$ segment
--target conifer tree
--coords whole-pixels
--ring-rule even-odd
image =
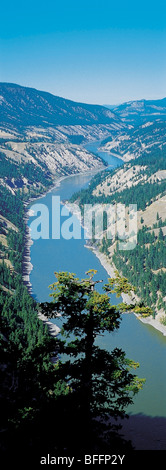
[[[132,368],[136,369],[140,365],[126,358],[125,353],[117,347],[111,352],[99,347],[96,342],[97,338],[107,332],[111,332],[119,328],[121,317],[120,309],[116,306],[111,305],[109,293],[113,292],[112,280],[103,288],[109,292],[99,293],[96,289],[96,284],[103,281],[94,281],[94,275],[97,271],[91,270],[86,273],[87,277],[80,280],[72,273],[64,272],[55,273],[58,281],[51,285],[53,302],[41,304],[41,309],[48,317],[55,318],[61,315],[62,319],[61,337],[59,341],[59,349],[60,359],[56,366],[62,379],[67,381],[71,393],[72,419],[76,419],[79,424],[79,429],[86,429],[86,442],[90,443],[98,423],[105,421],[109,418],[115,419],[125,417],[125,408],[133,401],[133,395],[141,389],[144,381],[133,374]],[[120,283],[116,285],[115,290],[119,297],[122,290],[128,293],[131,287],[125,278],[120,278]]]

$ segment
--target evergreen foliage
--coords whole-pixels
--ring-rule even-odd
[[[60,359],[57,364],[60,374],[70,387],[70,398],[72,405],[72,420],[75,424],[76,433],[71,433],[75,443],[79,438],[83,452],[94,449],[94,443],[101,432],[103,421],[105,425],[105,439],[110,439],[110,434],[113,433],[112,420],[118,417],[124,418],[126,408],[132,401],[133,396],[141,389],[144,381],[133,374],[132,369],[136,369],[140,365],[126,358],[125,353],[120,349],[116,348],[110,353],[96,345],[96,336],[118,329],[121,318],[118,306],[111,305],[110,296],[106,293],[100,294],[95,288],[96,283],[101,281],[94,281],[93,277],[96,271],[88,270],[86,278],[80,280],[72,273],[63,272],[55,273],[58,281],[51,285],[53,301],[49,303],[40,304],[41,310],[51,318],[62,316],[61,340],[59,340]],[[125,288],[128,293],[131,289],[130,284],[123,278],[113,279],[117,286],[117,294]],[[108,285],[104,287],[111,293],[113,291],[110,279]],[[105,424],[108,419],[108,428]]]
[[[78,199],[81,207],[85,204],[94,204],[98,203],[105,204],[115,203],[116,202],[124,204],[127,206],[130,204],[137,203],[137,210],[144,210],[158,195],[162,193],[164,195],[166,192],[166,180],[153,182],[146,182],[146,181],[138,183],[138,184],[117,192],[112,193],[106,196],[104,194],[97,196],[93,194],[94,189],[106,179],[108,178],[108,172],[106,171],[101,174],[96,175],[90,183],[88,189],[84,189],[79,192],[74,194],[71,199],[71,203]],[[146,168],[141,170],[141,173],[149,178],[156,172],[159,170],[166,170],[166,151],[164,150],[157,149],[147,154],[145,154],[127,164],[127,168],[132,167],[136,165],[144,166]],[[110,172],[110,176],[115,174],[119,171],[116,169]]]
[[[137,293],[140,297],[149,307],[153,309],[154,316],[156,308],[162,308],[166,313],[166,303],[163,299],[166,295],[166,244],[166,240],[162,228],[166,226],[166,220],[161,220],[157,212],[156,221],[150,231],[145,225],[137,232],[137,244],[134,250],[121,251],[117,242],[112,259],[119,272],[137,287]],[[146,153],[136,159],[130,161],[125,167],[129,168],[139,164],[142,167],[141,174],[146,176],[149,181],[142,182],[118,192],[112,193],[107,196],[100,194],[96,197],[93,193],[97,186],[108,178],[108,172],[104,172],[95,176],[87,189],[81,191],[73,195],[72,201],[78,200],[81,209],[86,204],[106,204],[123,203],[127,208],[130,204],[137,203],[137,210],[144,210],[160,195],[164,196],[166,193],[166,179],[162,181],[158,180],[151,182],[150,177],[160,170],[166,170],[166,152],[164,148],[159,148]],[[112,240],[107,239],[106,235],[104,235],[99,250],[109,256],[109,249],[112,244]],[[109,176],[117,174],[118,169],[111,171]],[[159,233],[155,235],[154,229],[159,228]],[[103,216],[103,228],[106,229],[105,220]],[[141,217],[141,224],[144,223],[144,217]]]

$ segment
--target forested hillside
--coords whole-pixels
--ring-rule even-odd
[[[91,182],[88,189],[74,195],[72,201],[79,201],[81,208],[85,204],[94,204],[98,203],[105,204],[123,204],[128,210],[129,204],[137,204],[138,229],[137,236],[137,246],[132,250],[120,250],[117,236],[112,240],[108,239],[106,232],[102,241],[94,240],[93,241],[100,251],[106,254],[110,260],[122,274],[128,278],[136,287],[139,298],[152,308],[154,316],[158,313],[160,314],[160,320],[166,324],[166,225],[166,215],[165,211],[166,191],[166,151],[162,149],[158,149],[145,154],[131,162],[124,165],[123,168],[108,172],[108,171],[96,176]],[[107,220],[104,216],[104,228],[106,231],[107,225]]]
[[[69,296],[66,304],[65,298],[66,292],[66,279],[62,285],[65,293],[57,303],[57,311],[69,310],[71,318],[66,325],[67,331],[77,333],[77,338],[73,341],[66,342],[66,337],[61,339],[50,336],[46,325],[38,318],[39,310],[49,315],[56,316],[55,306],[50,303],[39,306],[29,293],[22,279],[24,247],[25,240],[24,203],[30,195],[35,196],[40,189],[32,184],[25,192],[15,186],[12,190],[2,185],[1,190],[2,211],[0,217],[1,233],[0,250],[1,254],[0,273],[0,305],[1,309],[0,326],[1,359],[0,372],[2,385],[0,397],[2,409],[1,414],[1,455],[5,457],[5,462],[10,463],[15,460],[19,466],[25,457],[28,465],[33,461],[35,465],[39,463],[42,452],[47,456],[48,449],[55,454],[75,453],[75,445],[79,451],[79,456],[95,449],[96,443],[107,451],[110,444],[106,440],[106,433],[116,449],[130,449],[131,445],[118,435],[115,425],[103,425],[103,416],[107,416],[109,407],[111,417],[125,416],[125,407],[132,402],[132,397],[142,388],[144,380],[137,377],[130,370],[138,368],[139,364],[125,357],[125,353],[117,348],[111,354],[93,345],[91,356],[92,367],[94,371],[93,388],[91,384],[92,371],[89,379],[87,364],[89,353],[89,327],[92,323],[84,312],[85,306],[92,314],[92,305],[94,312],[94,323],[93,330],[96,335],[100,331],[106,330],[111,331],[118,327],[120,322],[120,311],[110,304],[110,300],[105,293],[100,295],[95,291],[91,289],[91,277],[93,269],[89,272],[90,280],[86,279],[84,283],[76,279],[76,286],[77,298],[73,290],[73,283],[70,287],[71,274],[67,275],[69,282]],[[21,174],[20,167],[16,168],[10,163],[10,170],[17,179],[17,170]],[[42,190],[49,188],[49,183],[46,179]],[[81,326],[78,312],[79,307],[83,321]],[[65,354],[66,360],[61,362],[61,355]],[[109,393],[105,397],[105,389],[106,385]],[[72,308],[74,312],[75,319],[73,324]],[[85,357],[80,359],[80,350]],[[84,320],[84,314],[87,319],[87,327]],[[107,367],[104,374],[104,366],[107,361]],[[85,434],[88,416],[88,429]],[[84,331],[87,336],[83,342]],[[78,343],[78,335],[82,337]],[[95,386],[98,379],[99,387]],[[80,298],[81,291],[85,293]],[[98,325],[95,318],[99,318]],[[97,415],[98,422],[94,421]],[[115,389],[117,397],[115,402]],[[89,307],[87,300],[89,295]],[[85,381],[86,376],[89,382]]]
[[[0,99],[1,103],[0,122],[13,124],[17,127],[25,128],[27,126],[42,126],[46,127],[59,125],[83,125],[88,124],[92,125],[97,123],[102,124],[109,124],[111,120],[116,120],[116,122],[120,122],[119,117],[103,106],[80,103],[74,102],[61,97],[55,96],[50,93],[9,83],[0,83]]]
[[[119,156],[126,162],[139,157],[139,156],[147,154],[151,154],[152,151],[158,150],[158,148],[164,148],[166,140],[166,119],[162,121],[162,113],[159,119],[154,120],[154,119],[148,121],[143,124],[138,123],[134,119],[133,122],[128,128],[123,130],[120,135],[109,136],[101,142],[100,150],[110,152],[115,155]]]
[[[56,380],[51,360],[51,356],[56,354],[56,345],[54,340],[49,336],[47,327],[38,318],[38,312],[36,303],[28,292],[27,287],[23,284],[22,275],[22,262],[23,262],[25,227],[23,220],[24,209],[21,195],[12,195],[11,192],[2,186],[1,191],[2,210],[0,218],[1,231],[0,246],[1,259],[0,268],[0,306],[1,310],[0,323],[1,365],[1,426],[1,451],[4,451],[10,447],[11,451],[18,453],[18,441],[20,448],[20,456],[26,440],[29,448],[31,439],[34,440],[31,422],[36,423],[40,418],[40,411],[37,403],[47,403],[47,399],[49,387],[56,388]],[[31,434],[31,438],[29,438],[29,429]]]
[[[42,449],[47,453],[49,449],[64,453],[69,442],[69,449],[81,444],[80,436],[87,442],[80,421],[79,426],[80,434],[77,433],[78,415],[81,416],[80,399],[85,388],[81,388],[87,373],[88,355],[82,336],[82,329],[86,323],[77,325],[75,315],[67,324],[68,331],[81,329],[81,339],[66,344],[50,336],[46,324],[39,320],[39,306],[30,294],[23,278],[24,255],[26,231],[25,218],[25,203],[48,190],[58,177],[92,170],[97,171],[105,168],[102,159],[85,149],[82,144],[91,140],[108,139],[103,146],[117,141],[123,158],[126,151],[126,141],[136,139],[137,143],[134,158],[128,154],[130,161],[122,167],[112,172],[108,171],[99,173],[92,179],[88,189],[74,195],[72,201],[77,200],[82,208],[85,203],[122,203],[128,208],[129,204],[136,203],[138,211],[138,243],[133,251],[120,251],[117,236],[112,240],[107,239],[106,232],[101,241],[93,239],[93,243],[101,252],[105,253],[113,265],[136,286],[138,299],[150,306],[155,316],[159,311],[162,322],[166,323],[166,251],[165,247],[166,233],[165,199],[166,195],[166,153],[164,149],[165,123],[159,123],[147,128],[139,127],[135,129],[123,122],[120,117],[101,106],[95,106],[76,103],[36,90],[9,84],[0,84],[1,123],[0,127],[0,164],[1,168],[0,185],[1,208],[0,213],[0,305],[1,311],[0,324],[1,362],[0,372],[2,381],[1,398],[2,407],[1,416],[1,446],[3,451],[14,453],[26,452]],[[129,371],[129,366],[138,367],[135,363],[126,359],[123,352],[116,349],[111,358],[93,347],[92,334],[90,341],[93,352],[91,359],[96,374],[96,363],[99,368],[99,375],[102,379],[97,378],[100,394],[94,384],[92,409],[104,405],[103,366],[109,360],[113,382],[111,412],[117,416],[119,412],[118,407],[114,408],[115,389],[119,394],[122,406],[121,416],[126,403],[131,403],[130,392],[138,392],[138,382]],[[65,279],[69,281],[70,309],[74,307],[74,314],[85,305],[96,315],[96,308],[103,312],[102,320],[96,331],[111,330],[118,327],[120,316],[118,308],[112,309],[108,298],[100,296],[89,284],[76,281],[74,295],[70,288],[71,275]],[[105,318],[104,307],[113,312],[118,321],[111,325],[110,318]],[[60,283],[60,289],[64,290],[64,303],[57,304],[57,308],[63,310],[66,305],[66,284]],[[73,406],[75,410],[75,432],[74,437],[70,430],[70,424],[73,419]],[[64,368],[60,368],[60,352],[66,354],[67,358]],[[82,360],[73,364],[73,357],[85,353],[85,364]],[[153,129],[153,143],[158,142],[149,148],[150,130]],[[143,152],[142,137],[148,144],[148,152]],[[85,286],[85,299],[79,296],[82,290]],[[90,293],[89,306],[87,302],[87,285]],[[106,370],[106,380],[109,387],[109,376]],[[51,315],[48,304],[45,311]],[[88,330],[84,330],[89,342]],[[106,231],[106,217],[103,225]],[[69,369],[72,374],[69,382]],[[100,396],[101,403],[96,402]],[[95,450],[96,441],[92,443]],[[139,159],[137,152],[140,147]],[[113,432],[112,439],[116,438]]]
[[[54,364],[59,357],[59,342],[51,336],[45,323],[38,318],[39,307],[30,294],[23,280],[24,253],[26,232],[25,217],[25,202],[48,190],[58,177],[103,167],[103,161],[79,146],[82,141],[100,133],[103,138],[112,130],[113,134],[123,127],[118,117],[99,106],[80,105],[30,89],[2,83],[0,89],[1,118],[0,135],[0,197],[1,201],[0,220],[0,304],[1,312],[0,323],[1,365],[0,370],[2,386],[1,391],[1,449],[8,458],[17,455],[17,461],[25,451],[27,461],[29,453],[43,449],[59,449],[71,443],[68,426],[62,426],[72,406],[65,399],[71,391],[69,387],[66,372],[62,375]],[[56,432],[52,432],[56,418]],[[10,448],[10,457],[7,453]]]

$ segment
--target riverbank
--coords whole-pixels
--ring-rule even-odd
[[[116,267],[112,261],[110,260],[106,254],[100,252],[98,248],[92,244],[88,243],[85,244],[85,248],[90,249],[95,255],[99,260],[101,264],[107,272],[110,277],[115,277],[116,275]],[[143,323],[151,326],[162,333],[165,337],[166,335],[166,326],[162,324],[161,324],[160,320],[161,316],[165,313],[159,314],[156,315],[155,319],[150,316],[145,318],[144,318],[140,315],[133,312],[136,317]],[[133,292],[131,292],[131,295],[123,293],[121,295],[123,302],[124,302],[128,305],[139,301],[140,300],[138,296]],[[67,202],[67,206],[70,212],[71,211],[77,217],[79,217],[76,210],[73,210],[73,204],[72,206],[68,200]],[[84,229],[86,232],[86,228],[84,225],[83,217],[80,221],[81,225]]]
[[[29,208],[30,204],[45,196],[55,189],[57,189],[60,185],[63,180],[77,176],[86,176],[90,175],[92,178],[96,174],[106,169],[105,165],[100,164],[94,169],[62,176],[58,177],[48,188],[43,188],[40,194],[35,195],[31,197],[26,201],[24,201],[24,215],[25,231],[24,244],[23,267],[23,274],[22,272],[23,281],[27,288],[29,293],[32,295],[32,286],[30,280],[30,274],[33,269],[33,265],[31,261],[31,246],[33,243],[31,236],[30,229],[28,225],[28,221],[30,214],[30,210]]]
[[[30,274],[33,268],[33,266],[31,262],[30,248],[33,243],[33,242],[31,239],[30,230],[27,223],[28,221],[28,213],[25,213],[24,216],[25,229],[24,244],[24,250],[22,266],[22,276],[23,282],[26,286],[30,295],[32,292],[32,286],[30,280]]]
[[[49,333],[50,333],[50,335],[54,337],[58,335],[60,331],[60,329],[56,324],[52,322],[43,314],[39,312],[38,315],[39,320],[40,320],[45,324],[47,325]]]
[[[105,254],[100,252],[96,247],[90,246],[86,243],[85,247],[92,250],[92,251],[99,260],[102,265],[107,272],[110,277],[115,277],[115,273],[116,269],[115,265],[111,262]],[[160,321],[160,315],[158,314],[155,319],[150,316],[150,317],[143,318],[139,315],[135,313],[133,314],[143,323],[151,326],[162,333],[165,337],[166,335],[166,326],[161,324]],[[132,292],[131,296],[128,294],[122,293],[121,296],[124,302],[128,305],[134,302],[139,300],[137,296]]]
[[[62,178],[58,178],[56,182],[47,189],[41,191],[41,194],[38,194],[31,197],[26,201],[24,201],[24,222],[25,226],[24,247],[24,251],[22,267],[22,275],[23,281],[28,290],[29,293],[32,294],[32,285],[30,281],[30,274],[33,268],[33,263],[32,265],[31,258],[30,249],[33,242],[31,238],[31,234],[30,229],[28,225],[29,216],[31,215],[30,213],[30,209],[27,207],[31,204],[29,203],[36,201],[51,191],[60,184],[60,182],[64,177],[60,177]]]
[[[32,287],[30,281],[30,274],[33,268],[33,266],[31,262],[30,249],[32,242],[30,234],[30,230],[27,224],[28,213],[25,217],[26,221],[26,228],[25,247],[24,270],[24,281],[28,288],[30,293],[32,293]],[[24,203],[26,208],[32,201],[39,199],[45,195],[58,187],[62,181],[62,180],[80,175],[88,175],[92,176],[95,174],[104,170],[105,166],[99,165],[97,169],[89,170],[85,172],[75,173],[71,175],[67,175],[60,177],[58,177],[54,184],[41,194],[36,196],[36,197],[31,198],[28,202]],[[100,262],[110,277],[114,277],[116,268],[110,261],[105,254],[100,252],[97,248],[93,246],[89,246],[86,244],[86,248],[90,248],[92,251],[98,258]],[[161,332],[166,337],[166,327],[160,321],[161,315],[157,314],[155,319],[151,317],[142,318],[140,315],[136,314],[135,315],[141,322],[150,326],[156,329]],[[125,303],[130,304],[135,301],[139,300],[133,292],[132,298],[126,294],[122,294],[122,298]],[[68,207],[70,211],[70,203],[67,203]],[[83,226],[82,220],[81,225]]]

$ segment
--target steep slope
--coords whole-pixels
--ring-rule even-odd
[[[25,227],[22,223],[24,212],[24,204],[31,196],[36,196],[49,188],[55,181],[59,177],[81,172],[100,169],[103,165],[101,158],[88,151],[80,145],[84,140],[100,139],[120,131],[125,127],[119,118],[102,106],[96,106],[77,103],[43,92],[13,84],[1,83],[0,88],[0,194],[1,201],[0,222],[1,233],[0,238],[0,253],[1,285],[2,289],[10,289],[10,283],[7,282],[13,270],[17,271],[18,267],[14,265],[8,238],[8,228],[13,224],[14,229],[19,228],[21,238]],[[21,260],[19,260],[19,272],[21,272]]]
[[[102,240],[96,239],[94,245],[99,251],[107,256],[108,265],[113,264],[136,287],[138,297],[149,307],[153,310],[156,321],[166,325],[166,214],[165,210],[166,198],[166,148],[162,149],[155,149],[148,154],[141,155],[140,157],[111,172],[106,171],[101,174],[96,176],[92,181],[89,188],[73,196],[72,202],[77,199],[81,207],[90,201],[92,205],[113,204],[115,208],[117,204],[123,204],[118,208],[123,212],[119,219],[120,212],[115,216],[113,212],[109,228],[113,234],[113,238],[107,237],[107,223],[106,218],[104,224],[104,231]],[[121,234],[128,233],[130,221],[133,217],[129,211],[129,204],[137,204],[137,239],[133,248],[121,248],[117,234],[117,229],[121,229]],[[130,241],[136,234],[135,227],[131,232]],[[124,218],[123,210],[124,206],[126,213]]]
[[[5,166],[7,159],[15,164],[30,166],[30,174],[32,174],[32,169],[35,165],[43,174],[47,179],[49,173],[50,178],[66,175],[77,172],[83,172],[91,169],[95,169],[103,164],[101,159],[80,146],[81,142],[95,139],[102,139],[109,135],[113,136],[126,127],[121,121],[119,117],[102,106],[77,103],[66,99],[55,96],[49,93],[13,84],[5,83],[0,83],[0,143],[1,165]],[[10,174],[5,176],[10,179]]]
[[[27,126],[42,126],[46,127],[51,126],[64,125],[109,124],[113,121],[119,122],[120,118],[103,106],[78,103],[59,97],[53,95],[49,93],[30,88],[24,87],[18,85],[6,83],[0,83],[0,123],[7,123],[13,125],[24,127]]]
[[[111,152],[115,155],[119,156],[126,162],[132,159],[137,158],[146,152],[148,154],[153,150],[159,148],[164,148],[166,145],[166,121],[160,121],[156,120],[158,121],[147,122],[138,126],[126,130],[118,135],[111,136],[107,138],[102,142],[100,150],[105,151]]]

